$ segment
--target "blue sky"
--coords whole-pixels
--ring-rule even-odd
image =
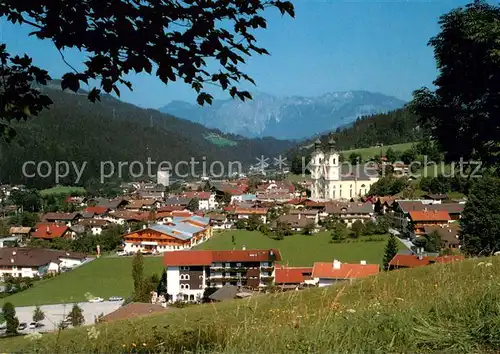
[[[243,85],[246,89],[255,90],[281,96],[295,95],[314,96],[334,91],[353,90],[365,90],[378,92],[409,100],[413,90],[422,86],[430,86],[437,73],[431,48],[427,46],[428,39],[438,32],[438,17],[451,9],[468,3],[460,0],[398,1],[375,1],[295,0],[296,18],[282,17],[277,10],[267,13],[268,28],[257,33],[258,43],[268,49],[272,56],[251,57],[245,66],[247,73],[256,80],[257,86]],[[35,63],[48,70],[52,77],[57,78],[69,70],[62,61],[58,52],[50,42],[28,38],[29,28],[11,25],[2,19],[0,30],[0,41],[6,42],[9,51],[18,54],[27,53],[34,58]],[[143,107],[158,108],[173,100],[184,100],[195,104],[196,94],[182,82],[165,85],[154,76],[140,74],[129,77],[135,87],[133,93],[123,88],[121,99]],[[66,59],[77,68],[85,56],[75,51],[66,53]],[[219,98],[226,98],[225,94],[216,89],[209,91]]]

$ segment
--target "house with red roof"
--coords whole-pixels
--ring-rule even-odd
[[[70,239],[74,237],[74,234],[71,232],[70,227],[64,224],[50,223],[39,223],[34,226],[34,230],[31,234],[31,237],[36,239],[51,240],[58,238],[68,238]]]
[[[409,217],[410,221],[410,229],[413,233],[417,237],[425,234],[425,226],[433,226],[448,225],[452,220],[448,212],[444,210],[430,210],[425,208],[422,210],[413,210],[408,212]]]
[[[430,265],[437,263],[452,263],[464,260],[464,256],[459,255],[441,256],[431,256],[420,254],[397,254],[389,263],[389,269],[392,270],[396,269],[413,268]]]
[[[199,210],[213,210],[217,208],[218,204],[216,201],[216,194],[211,192],[202,192],[193,191],[189,192],[185,192],[180,196],[191,200],[195,198],[198,200],[199,208]]]
[[[312,267],[290,267],[281,265],[277,265],[275,269],[275,284],[283,289],[297,289],[304,286],[310,285],[314,285],[314,280],[312,277]]]
[[[101,206],[90,206],[83,210],[82,218],[86,219],[103,218],[107,216],[107,214],[112,210],[107,207]]]
[[[343,281],[350,281],[378,274],[380,269],[379,264],[367,264],[366,261],[362,261],[358,264],[353,264],[343,263],[334,259],[333,263],[329,262],[315,262],[313,266],[312,277],[318,285],[320,287],[328,286]]]
[[[204,250],[196,250],[167,252],[164,256],[164,264],[167,275],[166,291],[169,295],[168,301],[172,302],[179,301],[197,301],[201,299],[206,288],[210,287],[221,288],[225,285],[239,285],[251,288],[261,288],[274,283],[276,262],[281,261],[281,256],[279,251],[275,249],[260,249],[244,250],[224,250],[220,251]]]

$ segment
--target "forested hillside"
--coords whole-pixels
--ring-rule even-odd
[[[145,164],[148,158],[155,162],[169,161],[173,164],[181,160],[189,161],[192,157],[201,164],[204,155],[207,162],[218,160],[223,162],[240,160],[242,164],[255,163],[255,158],[261,155],[272,156],[292,147],[293,143],[270,138],[256,139],[246,139],[239,136],[224,134],[215,130],[210,130],[198,124],[179,119],[152,109],[142,109],[107,96],[102,98],[101,102],[92,103],[88,101],[86,95],[72,94],[49,88],[45,88],[54,102],[51,108],[40,115],[25,122],[19,122],[14,125],[18,136],[11,142],[0,141],[0,181],[4,183],[22,183],[30,186],[45,187],[55,184],[53,176],[45,178],[25,178],[22,173],[22,166],[27,161],[48,161],[53,167],[56,161],[74,162],[79,166],[86,161],[87,166],[80,184],[91,179],[99,178],[100,165],[101,161],[113,161],[116,167],[118,161],[139,161]],[[214,135],[237,143],[230,146],[219,145],[213,142]],[[75,178],[74,172],[70,171],[69,177],[59,182],[65,184],[74,184]],[[124,167],[123,179],[128,179],[128,167]]]
[[[380,114],[359,118],[351,126],[344,128],[340,128],[333,132],[320,136],[319,139],[325,144],[331,138],[335,139],[337,150],[348,150],[352,149],[370,147],[378,145],[390,145],[416,141],[421,139],[427,135],[418,123],[418,117],[410,112],[407,108],[402,108],[388,113]],[[313,146],[313,142],[317,137],[300,144],[296,146],[290,151],[290,155],[308,155]]]

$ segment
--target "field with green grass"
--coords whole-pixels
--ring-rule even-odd
[[[67,330],[43,336],[39,339],[15,338],[0,340],[0,347],[7,352],[38,353],[187,353],[253,353],[435,353],[497,353],[500,346],[500,312],[497,307],[500,302],[500,282],[495,281],[500,270],[500,256],[459,262],[452,264],[439,264],[413,269],[388,272],[352,283],[342,283],[335,286],[257,296],[214,304],[194,306],[166,313],[96,325],[92,332],[88,327]]]
[[[234,141],[226,138],[219,135],[214,134],[210,134],[204,137],[204,138],[213,144],[219,146],[223,147],[232,146],[236,146],[237,142]]]
[[[43,196],[55,194],[64,194],[69,195],[73,193],[84,194],[86,193],[86,191],[83,187],[71,186],[59,186],[60,185],[47,189],[41,190],[40,193]]]
[[[50,279],[42,280],[35,283],[31,289],[15,294],[0,300],[0,305],[6,302],[10,302],[17,306],[42,305],[46,304],[65,303],[80,301],[86,301],[85,293],[89,293],[95,297],[107,298],[111,296],[120,296],[125,298],[131,295],[133,289],[132,270],[132,257],[110,257],[97,259],[80,267]],[[156,272],[160,275],[163,270],[162,265],[162,257],[149,257],[144,257],[145,275],[149,275]]]
[[[391,148],[395,151],[403,151],[409,149],[415,143],[411,142],[412,143],[404,143],[400,144],[388,145],[380,147],[375,147],[356,149],[342,151],[342,153],[345,157],[347,159],[351,153],[355,152],[362,156],[363,162],[375,156],[380,154],[385,155],[386,151]]]
[[[334,258],[344,262],[358,262],[362,260],[377,264],[381,264],[387,237],[382,235],[383,241],[362,242],[367,236],[361,237],[359,241],[357,240],[345,243],[329,243],[331,237],[329,232],[322,232],[312,235],[304,235],[298,234],[285,237],[283,240],[275,240],[257,231],[233,230],[215,234],[211,239],[197,247],[198,249],[224,250],[241,249],[244,244],[247,249],[268,249],[272,248],[279,249],[283,259],[283,263],[292,266],[311,266],[316,261],[333,261]],[[405,249],[404,245],[400,243],[400,248]],[[234,235],[235,245],[231,242]]]

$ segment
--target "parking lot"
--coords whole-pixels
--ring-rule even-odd
[[[45,319],[40,322],[44,324],[44,326],[36,330],[41,332],[57,330],[58,324],[66,318],[72,308],[73,304],[55,304],[53,305],[44,305],[40,307],[45,315]],[[101,313],[105,315],[114,311],[120,307],[123,301],[109,302],[111,301],[103,301],[105,302],[93,303],[85,302],[77,304],[82,309],[85,320],[85,324],[93,324],[97,315],[98,317]],[[28,324],[32,321],[33,313],[35,309],[35,306],[29,306],[25,307],[16,307],[16,314],[20,323],[24,322]],[[34,330],[27,329],[21,332],[29,333]]]

